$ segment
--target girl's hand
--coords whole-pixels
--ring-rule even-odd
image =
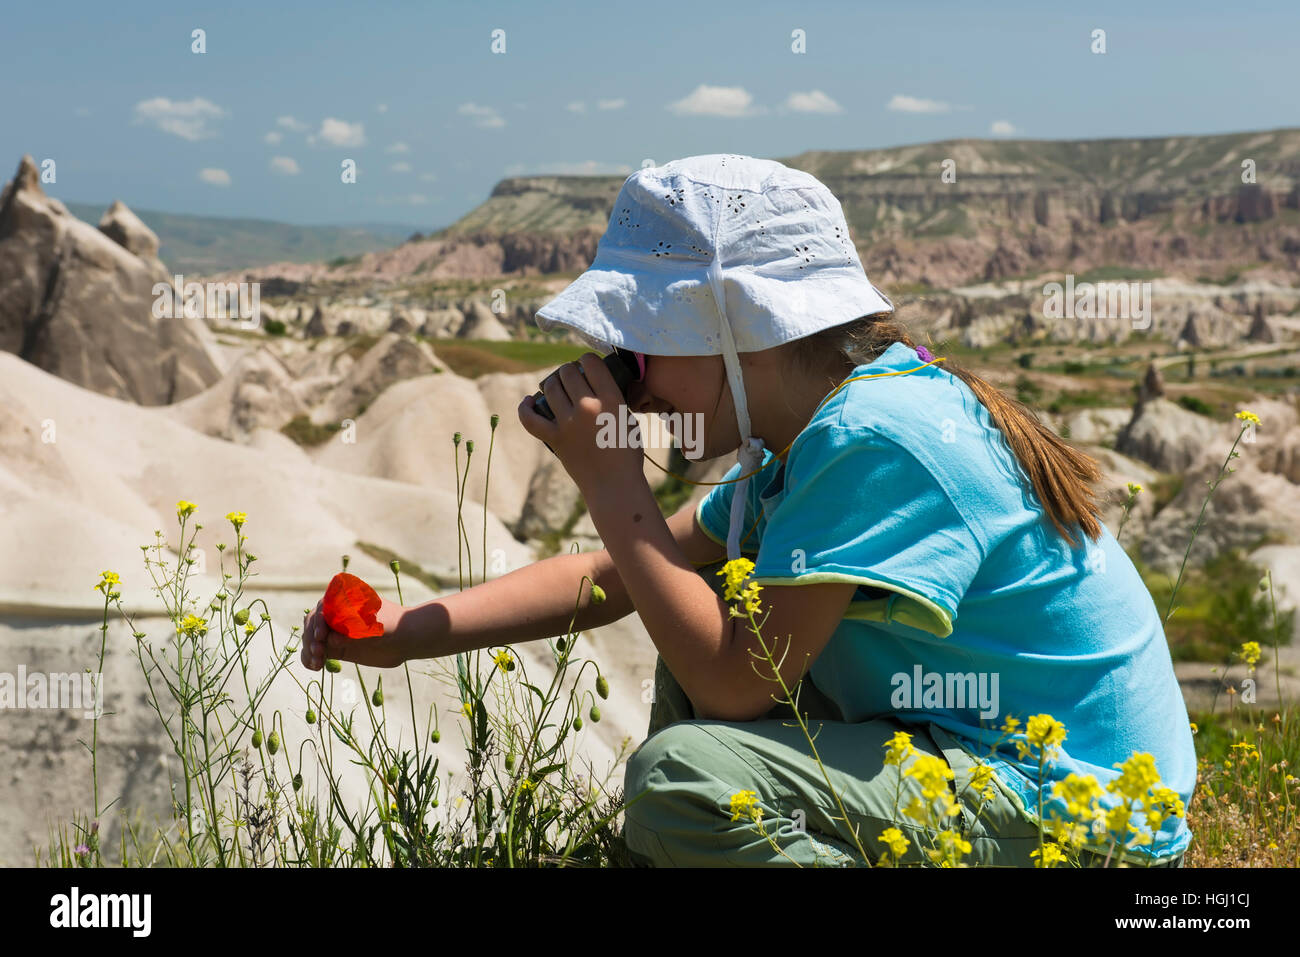
[[[639,425],[603,360],[589,351],[575,361],[562,366],[542,383],[542,391],[556,420],[549,421],[534,410],[532,395],[526,396],[518,408],[520,422],[530,434],[549,445],[579,488],[585,490],[600,484],[631,481],[644,476]]]
[[[300,658],[303,665],[310,670],[319,671],[327,658],[375,667],[391,668],[403,664],[408,658],[405,636],[396,634],[406,607],[380,596],[381,605],[376,615],[377,620],[385,629],[383,635],[370,638],[352,639],[333,631],[325,620],[322,610],[323,598],[304,620]]]

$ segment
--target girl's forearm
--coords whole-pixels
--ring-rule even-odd
[[[690,699],[698,715],[720,714],[734,710],[736,702],[727,700],[735,683],[734,622],[726,605],[692,565],[678,546],[646,482],[625,484],[611,483],[584,491],[584,499],[633,607],[638,613],[662,659]]]
[[[409,647],[407,659],[436,658],[479,649],[558,636],[574,631],[596,628],[622,618],[632,610],[630,599],[607,551],[558,555],[529,565],[501,577],[405,610],[396,629],[399,639]],[[585,574],[607,594],[604,603],[591,602],[591,584],[582,581]]]

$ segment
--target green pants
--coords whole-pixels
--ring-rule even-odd
[[[789,705],[778,705],[757,721],[739,722],[695,719],[690,700],[659,658],[648,737],[630,757],[626,769],[624,834],[632,859],[638,866],[855,866],[863,863],[835,802]],[[797,700],[827,773],[872,864],[885,850],[878,837],[888,827],[898,827],[909,841],[903,864],[930,863],[923,850],[931,846],[926,829],[900,812],[921,790],[915,777],[901,777],[899,767],[884,765],[885,745],[899,729],[909,732],[916,752],[942,757],[956,774],[951,786],[962,814],[950,822],[972,846],[963,860],[972,864],[1029,867],[1038,844],[1038,830],[1017,796],[993,776],[994,798],[984,803],[966,786],[975,760],[949,733],[932,724],[906,724],[891,717],[849,724],[806,675]],[[732,822],[731,796],[746,790],[755,792],[762,809],[762,824],[779,852],[746,816]],[[1181,857],[1158,866],[1183,866]],[[896,794],[900,813],[894,817]]]

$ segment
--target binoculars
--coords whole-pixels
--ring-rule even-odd
[[[628,397],[628,391],[631,384],[644,378],[646,361],[644,354],[623,349],[617,347],[615,351],[603,357],[603,361],[611,373],[625,401]],[[535,412],[554,422],[554,414],[542,392],[538,391],[533,397]],[[538,383],[540,388],[545,379]],[[547,448],[554,452],[548,444]]]

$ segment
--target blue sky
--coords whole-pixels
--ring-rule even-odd
[[[1019,3],[731,2],[501,2],[110,3],[92,2],[9,5],[0,21],[0,88],[7,90],[0,116],[0,171],[7,180],[23,153],[55,161],[57,180],[47,191],[66,200],[208,215],[250,216],[296,223],[393,222],[427,230],[445,225],[479,204],[502,177],[533,173],[629,173],[644,162],[717,151],[778,158],[810,149],[877,148],[960,137],[1058,139],[1204,134],[1298,126],[1300,3]],[[1106,54],[1089,52],[1096,28],[1106,30]],[[357,163],[357,183],[339,181],[345,159]],[[206,53],[192,52],[194,29],[205,30]],[[504,30],[505,53],[491,50],[496,29]],[[806,36],[805,53],[792,52],[796,29]]]

